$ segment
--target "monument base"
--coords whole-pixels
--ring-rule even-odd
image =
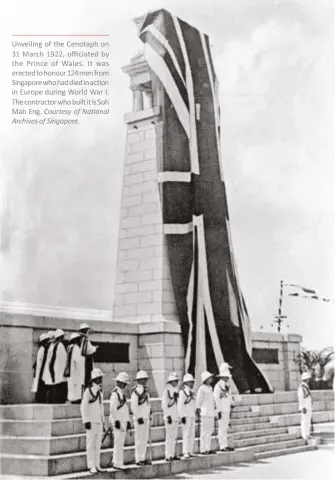
[[[1,347],[0,382],[0,400],[1,404],[28,403],[33,402],[33,396],[30,391],[33,375],[33,365],[36,358],[39,336],[43,332],[61,327],[67,334],[77,330],[82,322],[90,323],[93,330],[91,337],[92,343],[99,343],[107,356],[98,356],[95,360],[96,365],[105,372],[104,383],[105,391],[109,394],[115,383],[115,377],[121,371],[128,371],[132,383],[139,369],[147,370],[150,377],[149,386],[150,394],[154,397],[161,396],[169,373],[176,371],[180,377],[184,374],[184,351],[180,327],[176,322],[166,321],[163,316],[154,321],[138,323],[112,321],[110,312],[74,311],[68,312],[68,317],[62,309],[53,311],[41,309],[24,313],[7,309],[7,312],[0,312],[0,343]],[[300,352],[301,336],[261,332],[253,332],[253,356],[269,379],[276,391],[296,390],[300,380],[299,366],[296,360]]]

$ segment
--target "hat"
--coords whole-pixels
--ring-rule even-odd
[[[49,339],[53,339],[55,335],[55,332],[53,331],[49,331],[48,330],[47,335]]]
[[[79,333],[78,332],[74,332],[72,333],[71,333],[70,337],[70,341],[72,341],[76,339],[76,338],[80,338],[81,337]]]
[[[120,372],[116,378],[116,381],[122,382],[126,384],[129,384],[129,377],[127,373],[125,372]]]
[[[149,378],[147,372],[143,371],[145,370],[141,370],[137,372],[136,376],[136,380],[144,379],[148,379]]]
[[[49,339],[49,337],[48,333],[42,333],[39,338],[39,342],[42,342],[48,339]]]
[[[306,371],[302,373],[302,380],[306,380],[311,378],[311,376],[309,372]]]
[[[102,378],[104,375],[101,369],[97,368],[94,368],[91,373],[91,380],[97,379],[98,378]]]
[[[179,379],[178,375],[174,372],[170,374],[166,383],[174,382],[175,381],[179,381]]]
[[[194,378],[191,374],[187,373],[188,374],[185,374],[183,378],[183,382],[182,383],[190,382],[194,382]]]
[[[61,336],[65,336],[65,332],[61,329],[57,329],[54,334],[54,338],[57,339],[63,337]]]
[[[229,370],[228,364],[223,363],[220,367],[220,369],[218,377],[226,377],[231,378],[231,374]]]
[[[79,328],[79,331],[84,330],[91,330],[91,327],[86,323],[82,323]]]
[[[213,374],[209,373],[211,372],[206,371],[201,374],[201,379],[202,383],[203,383],[210,378],[213,377]]]

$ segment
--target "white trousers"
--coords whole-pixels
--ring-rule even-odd
[[[173,458],[175,455],[175,448],[178,431],[178,420],[173,420],[171,424],[169,424],[167,422],[165,418],[165,458],[168,459]]]
[[[195,418],[193,417],[186,417],[186,423],[182,424],[183,442],[183,455],[193,454],[194,449],[195,429]]]
[[[91,423],[91,429],[86,430],[86,443],[87,461],[87,465],[88,469],[96,468],[100,468],[100,453],[102,438],[102,433],[103,429],[101,423]]]
[[[306,440],[310,435],[311,425],[312,411],[308,409],[306,414],[301,413],[301,437]]]
[[[211,450],[211,438],[214,426],[214,417],[202,416],[201,417],[201,424],[200,445],[200,450],[202,454]]]
[[[230,412],[222,412],[222,414],[221,418],[218,422],[218,436],[220,449],[223,449],[228,447],[228,436],[227,438],[228,433],[228,429],[230,416]]]
[[[135,459],[136,463],[145,460],[148,441],[149,435],[149,420],[144,418],[144,424],[140,425],[136,419],[135,422]]]
[[[124,446],[126,437],[127,429],[127,422],[124,422],[120,421],[121,428],[119,429],[113,428],[113,437],[114,441],[113,452],[113,465],[119,467],[123,467],[124,463]]]

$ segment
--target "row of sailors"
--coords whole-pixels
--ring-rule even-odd
[[[36,361],[34,367],[34,376],[31,390],[35,395],[35,403],[64,403],[68,400],[72,403],[80,403],[85,386],[89,383],[93,366],[93,355],[96,351],[98,347],[92,345],[88,338],[91,328],[86,324],[81,324],[78,332],[71,333],[69,344],[66,348],[64,341],[65,339],[65,332],[61,329],[40,334],[39,345]]]
[[[162,408],[166,432],[165,449],[165,458],[167,462],[178,459],[175,452],[179,420],[182,425],[183,451],[183,458],[194,457],[195,421],[196,413],[200,414],[200,453],[206,455],[215,453],[210,445],[216,416],[218,420],[218,432],[220,451],[234,450],[228,444],[227,434],[231,409],[233,405],[233,398],[230,391],[229,380],[231,376],[228,364],[224,363],[220,366],[219,380],[213,389],[211,385],[214,379],[214,375],[206,371],[201,374],[202,384],[195,394],[194,389],[194,377],[190,374],[185,374],[180,389],[178,390],[179,377],[173,372],[167,380],[167,385],[162,398]],[[84,393],[81,405],[82,420],[86,430],[87,440],[87,464],[91,474],[100,471],[100,452],[102,435],[105,428],[104,421],[102,386],[103,372],[99,369],[94,369],[92,373],[92,381]],[[137,372],[136,383],[131,391],[130,405],[133,416],[135,435],[135,459],[137,465],[144,465],[152,463],[146,457],[149,437],[151,416],[149,395],[147,387],[148,375],[144,370]],[[116,379],[116,386],[111,393],[110,402],[110,414],[109,419],[114,436],[113,464],[114,468],[123,468],[124,463],[123,458],[126,433],[131,427],[129,410],[125,393],[125,389],[129,382],[129,378],[127,372],[121,372]]]

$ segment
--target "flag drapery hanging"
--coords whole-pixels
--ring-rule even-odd
[[[140,32],[140,38],[143,42],[145,58],[154,75],[158,78],[163,88],[161,103],[163,119],[163,141],[162,164],[158,178],[162,195],[163,220],[173,287],[185,348],[185,369],[199,378],[201,371],[208,370],[215,374],[224,360],[231,365],[233,380],[239,392],[260,390],[264,392],[272,392],[272,387],[252,358],[252,342],[250,322],[245,302],[240,290],[232,247],[225,185],[220,164],[220,112],[218,100],[218,86],[213,65],[208,37],[183,21],[164,10],[148,13],[144,20]]]
[[[288,296],[296,297],[300,298],[317,300],[325,302],[330,302],[330,299],[321,295],[314,289],[308,288],[295,284],[284,284],[285,288],[285,290]]]

